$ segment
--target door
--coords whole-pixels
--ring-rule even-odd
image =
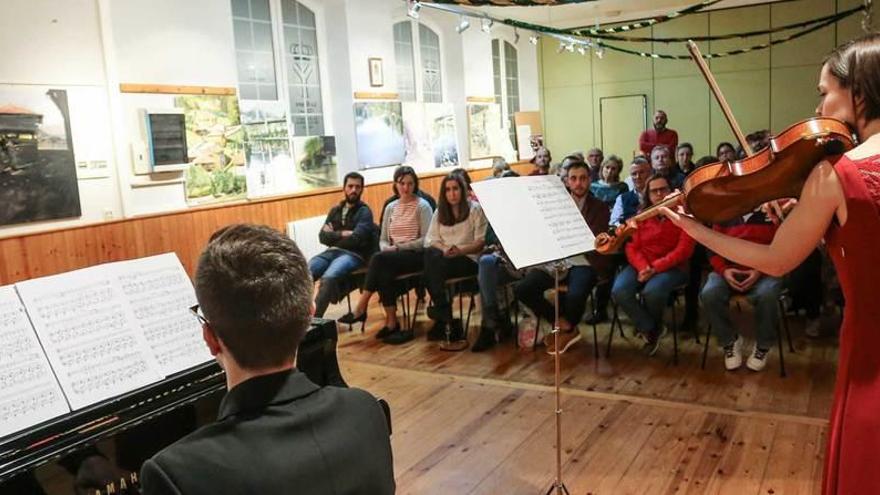
[[[647,99],[645,94],[636,94],[610,97],[603,97],[599,99],[600,113],[600,140],[602,149],[606,157],[613,153],[619,156],[624,160],[624,169],[622,176],[627,174],[629,161],[639,152],[638,145],[639,134],[647,128]]]

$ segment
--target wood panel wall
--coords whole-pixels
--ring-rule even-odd
[[[234,223],[250,223],[265,224],[284,232],[287,222],[326,214],[330,208],[341,200],[341,188],[335,187],[287,196],[236,203],[194,208],[164,214],[136,217],[38,233],[0,238],[0,286],[28,279],[60,273],[107,262],[125,260],[175,251],[189,274],[193,275],[199,254],[212,233],[222,226]],[[391,192],[390,181],[367,185],[362,199],[371,206],[378,222],[378,211]],[[436,197],[444,174],[433,173],[420,176],[420,187]],[[468,170],[473,180],[480,180],[491,173],[489,168]],[[526,162],[512,166],[521,173],[531,171],[532,165]]]

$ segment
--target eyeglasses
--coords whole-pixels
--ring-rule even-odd
[[[653,194],[661,194],[670,192],[670,188],[668,187],[658,187],[660,188],[655,188],[649,189],[649,192]]]
[[[207,320],[201,313],[199,303],[189,307],[189,311],[194,315],[201,325],[205,326],[209,325]]]

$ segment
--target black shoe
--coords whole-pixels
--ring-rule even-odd
[[[375,338],[380,340],[385,338],[398,331],[400,329],[397,327],[391,328],[387,326],[383,326],[376,335]]]
[[[455,319],[448,323],[449,329],[449,342],[455,342],[465,340],[465,336],[461,320]],[[446,338],[444,334],[444,339]]]
[[[598,311],[585,320],[585,323],[589,325],[595,325],[606,322],[609,320],[608,316],[606,311]]]
[[[494,329],[486,327],[482,327],[478,336],[474,344],[471,349],[472,352],[480,352],[490,349],[495,343],[495,334]]]
[[[429,318],[435,321],[447,321],[451,319],[452,315],[451,306],[446,304],[442,305],[431,305],[426,309],[426,313]]]
[[[410,341],[414,339],[414,335],[412,330],[395,330],[389,335],[383,339],[382,339],[384,343],[394,345],[398,345],[403,344]]]
[[[439,341],[444,339],[446,335],[446,329],[447,323],[440,321],[436,321],[433,325],[431,329],[427,333],[427,341]]]
[[[366,321],[367,317],[367,313],[365,312],[360,315],[356,317],[352,312],[348,312],[337,320],[338,322],[350,325],[356,323],[362,323]]]

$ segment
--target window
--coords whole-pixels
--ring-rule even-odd
[[[315,13],[296,0],[231,0],[240,95],[240,99],[278,101],[288,109],[288,124],[294,136],[315,136],[324,134],[323,112]],[[276,55],[275,45],[282,47]]]
[[[268,0],[232,0],[233,25],[240,94],[242,99],[263,100],[274,100],[278,99],[271,23]]]
[[[416,101],[415,69],[413,48],[412,25],[408,20],[394,24],[394,33],[396,76],[399,96],[402,101]]]
[[[425,25],[411,20],[406,20],[394,24],[395,61],[399,98],[404,101],[442,102],[442,77],[440,43],[439,37],[435,32]]]
[[[495,101],[501,106],[502,122],[507,122],[511,142],[516,150],[516,141],[514,115],[519,109],[519,97],[517,51],[513,45],[503,40],[495,39],[492,41],[493,75]]]

